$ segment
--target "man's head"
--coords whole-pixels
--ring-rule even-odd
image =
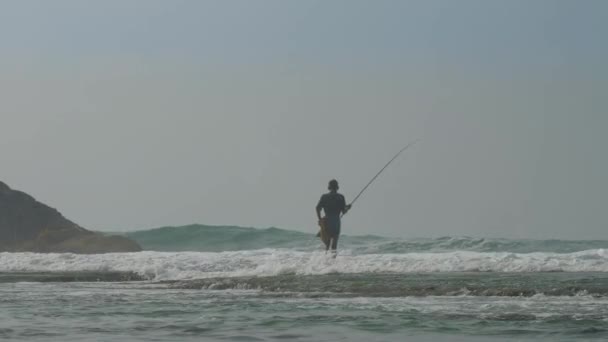
[[[328,190],[332,191],[336,191],[340,188],[339,187],[337,180],[333,179],[329,181],[328,186]]]

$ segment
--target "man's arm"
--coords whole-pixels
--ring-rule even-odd
[[[349,205],[346,205],[343,211],[343,215],[345,214],[351,209],[352,205],[348,204]]]
[[[342,195],[342,211],[342,215],[346,214],[351,208],[352,205],[347,205],[344,197]]]

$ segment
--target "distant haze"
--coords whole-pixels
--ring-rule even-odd
[[[314,207],[330,179],[337,178],[348,202],[403,145],[418,138],[422,141],[404,153],[364,194],[344,220],[343,233],[414,237],[453,235],[527,238],[606,239],[608,230],[608,43],[608,1],[425,1],[162,1],[146,0],[72,1],[14,0],[0,3],[0,180],[56,208],[83,227],[96,230],[130,230],[195,223],[284,228],[315,232]]]

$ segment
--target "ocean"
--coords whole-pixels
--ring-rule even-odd
[[[126,233],[144,247],[144,252],[89,255],[17,253],[0,253],[0,340],[31,341],[603,341],[608,339],[608,241],[518,240],[457,237],[398,239],[375,236],[346,236],[341,239],[339,255],[334,259],[322,252],[320,241],[311,234],[273,228],[259,229],[192,225],[184,227],[170,227]]]

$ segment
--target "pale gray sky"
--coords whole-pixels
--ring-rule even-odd
[[[348,201],[408,140],[422,139],[380,177],[345,218],[344,233],[410,237],[453,235],[534,238],[605,238],[608,225],[608,136],[607,66],[608,1],[277,1],[47,1],[0,1],[0,180],[55,207],[85,228],[100,230],[129,230],[195,223],[284,228],[315,232],[314,206],[330,178],[337,178]]]

